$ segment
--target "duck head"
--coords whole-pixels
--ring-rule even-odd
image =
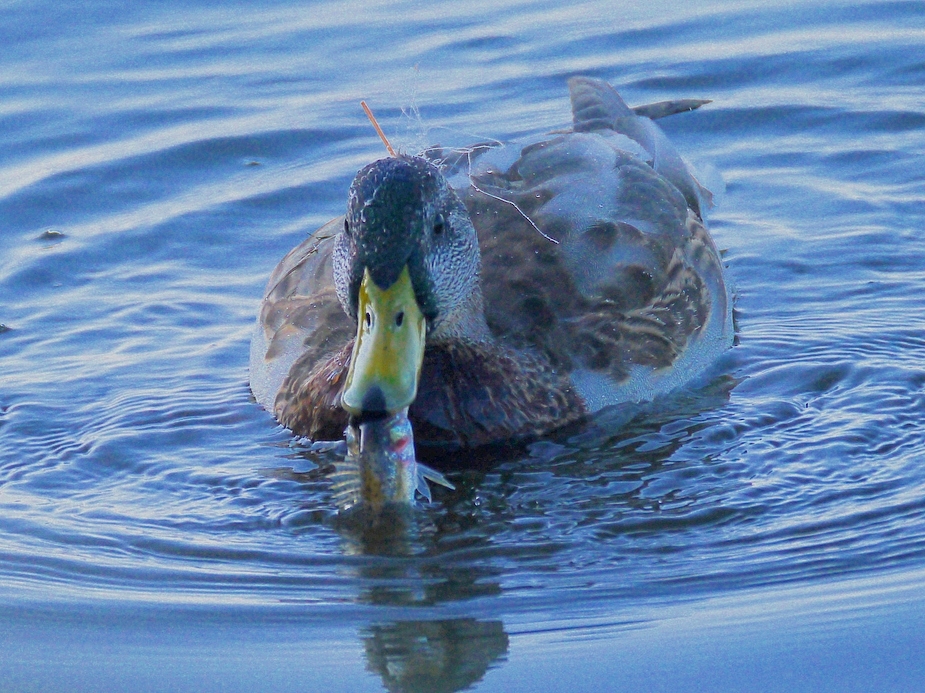
[[[358,421],[395,414],[410,406],[416,395],[426,340],[454,330],[477,303],[481,307],[478,279],[480,260],[477,235],[464,205],[436,167],[420,157],[400,156],[378,160],[359,171],[350,188],[344,230],[336,241],[333,258],[335,286],[340,303],[358,326],[350,364],[340,403]]]

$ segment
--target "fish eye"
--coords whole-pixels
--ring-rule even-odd
[[[395,316],[395,322],[396,326],[400,327],[403,323],[404,317],[404,313],[405,312],[401,311]]]
[[[445,228],[445,221],[444,217],[442,213],[438,213],[435,218],[433,226],[433,231],[434,235],[441,235]]]
[[[349,234],[349,223],[347,219],[345,217],[344,224],[344,232],[348,234]]]
[[[372,322],[372,317],[371,312],[367,310],[365,314],[364,322],[367,329],[371,328]]]

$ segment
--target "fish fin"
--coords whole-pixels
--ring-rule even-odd
[[[335,464],[335,470],[331,477],[331,487],[333,499],[339,509],[346,510],[361,502],[361,477],[358,459],[358,443],[356,434],[349,426],[345,434],[347,445],[347,453],[340,461]]]
[[[422,496],[429,504],[432,500],[432,496],[429,485],[423,474],[419,470],[416,481],[416,492]]]
[[[455,490],[455,486],[441,473],[421,463],[417,463],[417,491],[430,501],[431,497],[430,490],[427,482],[429,481],[445,487],[451,490]],[[422,491],[422,486],[426,491]]]
[[[334,472],[331,476],[331,488],[333,500],[339,509],[344,510],[354,506],[360,502],[360,471],[355,462],[348,458],[341,462],[336,464]]]

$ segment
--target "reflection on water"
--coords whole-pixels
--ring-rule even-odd
[[[490,578],[499,571],[469,562],[457,564],[452,561],[436,560],[440,530],[420,508],[388,507],[382,513],[368,514],[361,508],[337,517],[334,523],[342,539],[345,554],[366,556],[374,560],[360,566],[357,572],[358,582],[369,586],[357,597],[358,602],[385,607],[418,607],[499,594],[501,590],[498,580]],[[387,690],[393,693],[450,693],[462,690],[481,680],[488,668],[503,662],[508,648],[508,637],[500,620],[484,621],[470,618],[427,620],[405,620],[373,624],[361,630],[361,638],[369,670],[378,674]]]
[[[459,552],[461,544],[453,538],[454,531],[441,526],[430,514],[419,508],[388,508],[385,517],[378,513],[372,522],[363,513],[351,512],[335,518],[332,523],[341,538],[345,556],[363,557],[355,569],[356,581],[364,587],[356,597],[357,602],[381,606],[421,607],[501,594],[501,587],[498,578],[502,571],[490,561],[481,562],[469,560],[463,555],[461,560],[446,560]],[[477,531],[464,543],[467,551],[483,551],[491,546],[491,536]]]
[[[427,621],[405,621],[371,626],[364,631],[363,642],[369,670],[379,673],[387,690],[393,693],[451,693],[462,690],[481,680],[487,670],[492,666],[502,662],[507,653],[509,639],[500,621],[485,622],[467,618],[462,619]]]

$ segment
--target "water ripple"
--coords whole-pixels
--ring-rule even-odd
[[[925,120],[921,106],[921,6],[916,3],[781,3],[751,8],[714,3],[652,18],[644,8],[616,10],[595,2],[583,9],[537,2],[514,4],[491,20],[488,3],[439,5],[404,16],[401,3],[377,3],[361,18],[321,2],[317,12],[283,6],[256,10],[249,25],[219,8],[135,9],[115,21],[56,9],[61,35],[52,38],[14,7],[1,27],[11,48],[0,109],[0,345],[0,580],[4,593],[129,602],[318,606],[342,617],[353,609],[446,609],[485,619],[513,614],[611,612],[629,604],[921,566],[925,555],[925,473],[921,424],[925,414],[924,259],[921,246]],[[403,536],[371,536],[333,513],[329,477],[338,452],[295,441],[253,402],[246,387],[248,340],[263,285],[275,262],[307,233],[342,211],[351,173],[382,151],[355,103],[368,97],[397,141],[505,137],[562,126],[568,119],[564,78],[579,71],[612,79],[633,103],[680,97],[713,97],[714,104],[664,124],[684,152],[716,164],[729,187],[711,222],[735,288],[739,344],[696,387],[635,411],[604,412],[585,428],[464,471],[468,459],[442,459],[458,489],[440,490]],[[376,24],[385,17],[405,17],[395,36]],[[109,53],[82,50],[90,40],[108,45]]]

